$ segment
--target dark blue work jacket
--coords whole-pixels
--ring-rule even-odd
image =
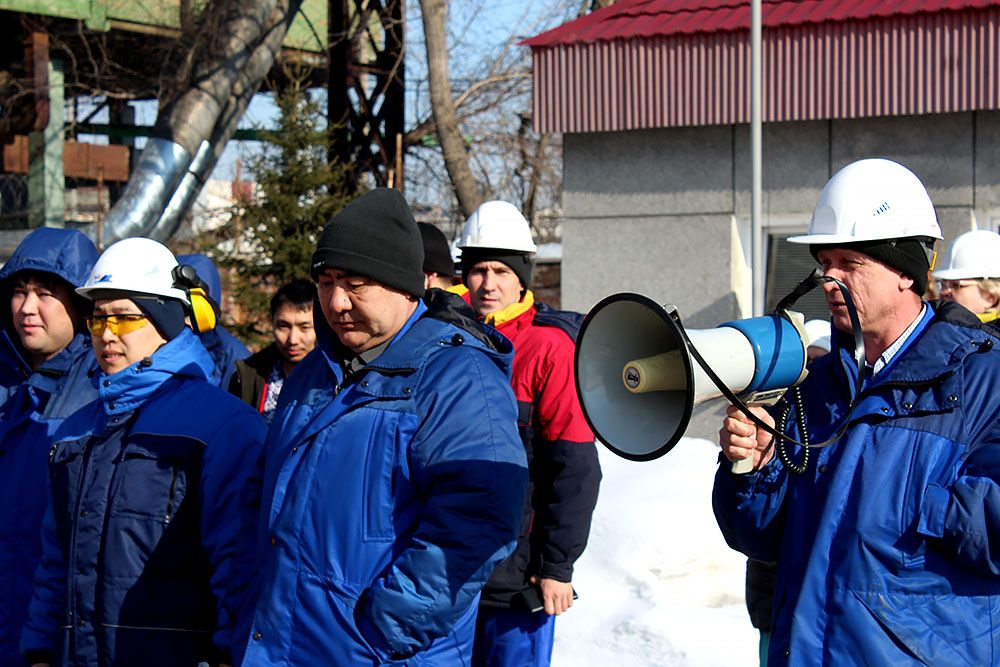
[[[89,337],[78,333],[64,349],[36,369],[31,369],[11,320],[10,295],[16,273],[27,270],[54,274],[73,287],[84,283],[98,254],[94,246],[81,232],[62,229],[41,228],[28,235],[0,271],[0,404],[0,665],[20,664],[19,641],[32,593],[32,580],[41,556],[40,528],[47,503],[46,463],[52,436],[64,419],[98,396],[89,376],[97,368]]]
[[[264,422],[250,407],[207,382],[212,362],[194,334],[187,329],[148,358],[112,375],[99,375],[100,398],[67,420],[58,431],[48,460],[52,507],[43,527],[44,553],[21,649],[34,659],[50,658],[56,665],[158,665],[176,667],[228,659],[231,625],[247,582],[246,561],[237,549],[247,524],[243,503],[245,484],[264,438]]]

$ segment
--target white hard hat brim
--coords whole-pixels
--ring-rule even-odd
[[[991,276],[989,275],[977,275],[965,269],[943,269],[932,272],[933,279],[948,280],[952,280],[973,279],[977,280],[981,279],[1000,278],[1000,275]]]
[[[878,236],[855,236],[844,234],[808,234],[789,237],[785,241],[799,244],[822,245],[832,245],[862,243],[870,241],[878,241],[883,240],[887,241],[899,238],[918,238],[916,237]],[[941,236],[929,236],[925,238],[932,238],[940,240]]]
[[[187,296],[183,290],[172,288],[161,290],[146,290],[109,283],[80,287],[75,290],[77,294],[91,301],[96,300],[96,296],[111,293],[120,294],[122,298],[130,298],[130,295],[159,297],[178,300],[186,304],[190,303]]]

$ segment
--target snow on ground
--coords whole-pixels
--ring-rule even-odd
[[[701,439],[684,438],[669,454],[653,462],[639,463],[623,460],[599,445],[604,477],[587,549],[575,568],[574,586],[580,596],[572,609],[557,620],[553,667],[607,666],[622,667],[750,667],[757,664],[757,633],[750,624],[744,601],[745,558],[725,545],[711,510],[711,492],[718,451],[717,445]]]

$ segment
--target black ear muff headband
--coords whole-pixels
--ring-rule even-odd
[[[206,283],[202,280],[193,266],[185,264],[179,264],[172,270],[172,277],[176,288],[184,290],[188,294],[190,303],[189,312],[195,332],[202,333],[215,328],[218,318],[218,307],[208,295],[208,288]]]

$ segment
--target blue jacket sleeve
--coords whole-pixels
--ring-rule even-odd
[[[35,660],[46,661],[51,658],[59,641],[60,628],[65,624],[67,589],[66,585],[67,567],[64,554],[58,543],[54,514],[50,505],[46,511],[41,530],[43,552],[41,561],[35,575],[33,596],[29,608],[28,619],[22,631],[20,646],[21,653]]]
[[[786,490],[787,472],[776,457],[759,472],[741,475],[731,473],[731,464],[720,455],[721,462],[716,474],[712,498],[713,510],[722,533],[729,546],[753,559],[768,562],[777,561],[783,522],[783,506]]]
[[[384,574],[364,594],[356,612],[358,625],[368,642],[386,658],[411,655],[450,632],[455,622],[470,608],[495,566],[512,551],[520,524],[527,486],[526,456],[516,429],[515,403],[508,379],[482,353],[466,348],[451,348],[431,359],[416,389],[419,424],[412,440],[410,456],[413,480],[426,499],[418,528]]]
[[[214,642],[222,651],[228,651],[231,645],[231,633],[251,577],[250,568],[251,556],[244,551],[253,543],[253,537],[247,534],[254,524],[248,522],[248,484],[254,473],[266,431],[263,420],[257,413],[233,399],[240,410],[223,421],[224,431],[217,433],[205,451],[201,481],[202,504],[201,527],[203,544],[212,566],[211,586],[218,603],[218,624]]]
[[[963,566],[984,576],[1000,576],[1000,403],[992,373],[967,373],[966,397],[972,402],[966,410],[966,423],[969,429],[968,441],[972,443],[955,480],[949,484],[930,484],[924,491],[918,522],[917,531],[927,539],[929,546],[946,554]]]

